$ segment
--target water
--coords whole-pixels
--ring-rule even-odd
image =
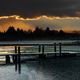
[[[20,66],[22,66],[21,69],[21,74],[18,74],[18,72],[15,72],[15,66],[13,65],[0,65],[0,80],[80,80],[80,57],[72,57],[68,58],[58,58],[50,60],[38,61],[27,61]],[[25,52],[31,53],[32,52],[38,52],[38,46],[32,46],[24,47],[25,46],[21,47],[21,51],[22,53]],[[78,46],[62,46],[62,50],[65,51],[72,52],[70,53],[75,52],[80,52],[80,47]],[[4,46],[0,47],[0,52],[1,54],[6,53],[4,54],[9,53],[7,54],[11,53],[14,53],[14,47],[10,46],[11,47],[2,47]],[[51,43],[58,42],[56,43],[63,42],[73,42],[71,41],[28,41],[20,42],[21,41],[15,43],[41,43],[41,44],[44,43]],[[45,46],[45,52],[52,52],[54,51],[54,47],[52,46]],[[14,43],[15,42],[8,42],[10,45],[10,43]],[[59,49],[60,48],[57,48],[57,52]],[[2,57],[1,60],[5,58],[3,57]],[[58,45],[57,47],[59,47]],[[6,42],[5,43],[6,45]]]
[[[18,74],[16,71],[15,73],[14,66],[15,65],[10,65],[0,66],[0,80],[80,80],[80,58],[65,58],[59,59],[59,58],[57,59],[50,60],[40,61],[42,62],[36,61],[26,61],[26,63],[24,64],[22,64],[22,69],[21,74]]]

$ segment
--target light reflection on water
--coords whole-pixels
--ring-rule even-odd
[[[1,64],[0,69],[0,80],[80,80],[80,58],[73,57],[71,58],[63,58],[61,59],[59,58],[51,60],[47,61],[49,60],[41,61],[26,61],[26,63],[23,63],[21,68],[22,70],[21,69],[21,74],[19,75],[16,71],[15,73],[15,69],[14,65],[6,65],[2,66]],[[35,46],[23,47],[25,46],[21,47],[21,52],[27,52],[25,53],[30,52],[38,52],[38,46],[34,47]],[[4,54],[9,53],[7,54],[11,53],[14,53],[14,47],[0,47],[0,52],[1,54],[6,53]],[[62,50],[65,50],[63,51],[67,50],[72,51],[70,52],[78,51],[80,50],[80,47],[78,46],[62,46]],[[52,46],[45,46],[45,53],[46,51],[49,52],[47,51],[51,52],[49,51],[53,52],[54,51],[54,47]],[[57,50],[58,52],[59,50],[59,46],[56,47],[58,47]]]
[[[22,64],[22,68],[21,68],[22,70],[20,76],[16,71],[15,73],[14,66],[15,65],[10,65],[0,66],[0,80],[80,80],[80,58],[76,58],[74,57],[72,58],[63,58],[61,59],[59,58],[51,60],[37,61],[26,61],[26,62]]]
[[[75,42],[71,40],[66,40],[68,41],[64,40],[58,40],[56,41],[50,40],[48,41],[20,41],[6,42],[2,42],[4,43],[0,42],[0,44],[4,44],[2,43],[6,44],[7,43],[12,44],[10,43],[14,44],[12,43],[18,43],[22,44],[23,43],[27,43],[27,44],[31,43],[38,44],[36,43],[41,44],[46,44],[46,43],[50,44],[48,43],[53,44],[56,42],[57,43],[61,42],[64,43],[68,42],[67,43]],[[38,50],[39,46],[25,46],[27,47],[23,46],[21,48],[21,53],[27,53],[25,54],[30,53],[28,54],[32,53],[35,54],[33,53],[38,53]],[[74,52],[79,53],[80,51],[80,46],[62,46],[62,52],[63,52],[76,53]],[[0,54],[9,54],[13,53],[14,55],[15,52],[15,48],[12,46],[0,46]],[[48,52],[54,52],[54,46],[45,46],[44,50],[46,54],[47,51]],[[57,51],[59,54],[59,46],[57,46]],[[1,57],[1,59],[2,59],[2,58]]]

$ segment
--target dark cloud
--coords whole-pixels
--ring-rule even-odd
[[[31,17],[43,15],[54,16],[79,16],[79,13],[78,15],[75,13],[80,12],[80,0],[0,0],[0,13],[1,17],[3,15],[20,15],[26,17]]]

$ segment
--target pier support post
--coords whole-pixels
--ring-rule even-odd
[[[39,54],[39,58],[43,59],[47,57],[46,56],[44,53],[44,45],[42,45],[42,54]]]
[[[42,53],[44,56],[44,45],[42,45]]]
[[[61,43],[59,43],[59,53],[60,55],[59,56],[61,57]]]
[[[20,75],[21,71],[21,60],[20,55],[21,57],[20,49],[20,45],[18,48],[18,71]]]
[[[41,45],[39,45],[38,53],[39,52],[40,54],[41,50]]]
[[[8,55],[6,55],[6,64],[10,64],[10,56]]]
[[[54,43],[54,47],[55,57],[57,56],[56,53],[56,43]]]
[[[15,71],[17,71],[17,46],[15,46],[15,55],[16,53],[15,58],[13,61],[15,64]]]
[[[16,63],[16,55],[12,55],[13,64],[14,63]],[[17,54],[17,46],[15,46],[15,54]]]

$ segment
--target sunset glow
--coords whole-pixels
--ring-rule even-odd
[[[54,16],[48,16],[44,15],[32,18],[24,18],[17,15],[14,15],[10,16],[1,16],[0,19],[4,19],[13,18],[17,20],[38,20],[42,18],[45,18],[50,20],[59,19],[80,19],[80,17],[70,17],[66,16],[60,17],[56,16],[58,17]]]
[[[32,18],[24,18],[17,15],[14,15],[10,16],[1,16],[0,19],[0,31],[3,32],[7,30],[10,26],[14,26],[15,29],[19,28],[25,30],[30,30],[28,29],[34,30],[36,26],[38,26],[44,29],[45,28],[48,26],[52,29],[55,29],[60,30],[61,29],[67,31],[80,30],[79,25],[80,27],[79,23],[80,21],[80,17],[66,17],[68,16],[64,17],[66,16],[62,17],[48,16],[44,15]]]

